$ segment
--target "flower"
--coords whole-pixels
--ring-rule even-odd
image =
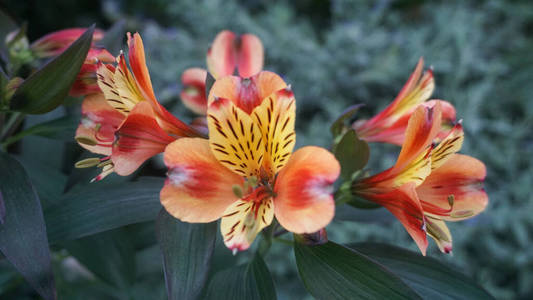
[[[263,69],[264,57],[264,51],[263,46],[259,38],[252,34],[245,34],[238,36],[234,33],[225,29],[217,35],[207,54],[207,65],[210,73],[216,79],[233,74],[236,68],[240,77],[247,78],[259,73]],[[194,112],[201,115],[205,115],[207,110],[207,101],[205,89],[205,83],[207,74],[206,70],[199,68],[190,68],[185,70],[181,77],[184,88],[180,96],[185,106],[186,106]]]
[[[209,96],[209,107],[207,112],[209,139],[189,138],[180,139],[168,145],[164,154],[164,160],[168,170],[168,177],[160,194],[161,203],[170,214],[185,222],[211,222],[221,218],[221,232],[226,246],[235,252],[247,250],[259,232],[273,221],[274,216],[285,229],[297,233],[313,233],[326,226],[334,217],[334,204],[332,185],[339,175],[340,167],[333,155],[325,149],[311,146],[304,147],[292,153],[295,142],[294,124],[295,120],[295,96],[279,76],[270,72],[262,72],[247,79],[234,76],[224,77],[215,82]]]
[[[76,79],[69,92],[69,95],[75,97],[83,96],[95,93],[101,93],[100,89],[97,83],[97,77],[98,61],[106,63],[111,63],[115,61],[115,57],[112,56],[106,49],[100,48],[91,48],[76,78]]]
[[[415,69],[402,89],[391,104],[378,114],[369,120],[363,120],[355,122],[352,126],[356,131],[359,137],[368,142],[381,142],[402,145],[405,137],[404,135],[410,116],[421,103],[431,108],[440,102],[442,113],[442,131],[439,135],[440,138],[445,137],[455,122],[456,118],[455,108],[448,102],[441,100],[428,100],[433,92],[435,86],[432,68],[422,73],[424,61],[420,58]]]
[[[405,140],[396,163],[393,167],[375,175],[354,182],[352,186],[352,194],[377,203],[383,206],[396,216],[417,244],[424,256],[428,245],[426,234],[434,238],[442,252],[448,253],[452,252],[452,237],[444,221],[459,221],[475,216],[484,210],[488,202],[488,198],[482,186],[486,173],[484,164],[475,158],[455,153],[461,148],[464,136],[460,122],[456,124],[447,136],[438,144],[433,143],[441,130],[442,113],[440,103],[431,108],[421,105],[414,111],[409,120],[405,135]]]
[[[123,52],[116,59],[117,65],[106,64],[101,61],[97,61],[97,84],[102,92],[89,95],[82,102],[82,119],[76,133],[76,139],[81,146],[94,153],[106,155],[102,158],[84,160],[76,164],[77,167],[89,167],[93,166],[102,167],[104,171],[93,180],[100,180],[109,174],[113,172],[123,176],[131,174],[144,162],[151,157],[162,152],[168,144],[181,137],[198,137],[204,135],[170,114],[156,99],[146,65],[142,41],[139,34],[128,34],[129,59],[131,71],[128,67]]]
[[[46,58],[56,56],[60,54],[65,50],[87,30],[87,28],[71,28],[53,32],[46,35],[33,42],[30,47],[35,55],[40,58]],[[104,36],[104,32],[99,29],[95,29],[93,36],[93,48],[95,42],[98,42],[102,40]]]

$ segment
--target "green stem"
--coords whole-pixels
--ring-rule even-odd
[[[4,139],[12,134],[17,128],[24,119],[26,115],[19,112],[15,112],[10,117],[2,130],[0,137],[0,140],[4,140]]]

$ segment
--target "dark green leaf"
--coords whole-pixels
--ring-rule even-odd
[[[260,255],[256,254],[249,264],[235,267],[217,273],[210,282],[206,299],[226,300],[263,300],[276,299],[275,287],[268,269]]]
[[[452,269],[433,258],[423,256],[414,252],[390,245],[374,243],[360,243],[350,247],[368,256],[377,261],[399,277],[419,294],[427,299],[491,299],[494,298],[473,280],[461,273]]]
[[[0,250],[13,265],[25,278],[32,287],[45,299],[56,299],[55,285],[51,265],[51,260],[45,225],[40,202],[22,165],[6,153],[0,153],[0,190],[2,194],[6,213],[4,222],[0,227]]]
[[[135,282],[135,251],[132,244],[127,235],[121,228],[116,230],[110,231],[68,242],[65,245],[67,250],[92,272],[97,276],[105,281],[125,290]]]
[[[163,209],[158,216],[157,227],[156,231],[163,256],[163,265],[165,276],[167,291],[169,299],[198,299],[204,287],[207,277],[214,248],[217,232],[217,223],[215,222],[204,224],[194,224],[182,222],[170,215]]]
[[[5,217],[5,206],[2,194],[0,189],[0,225],[4,223]]]
[[[16,91],[10,101],[11,109],[17,111],[32,114],[40,114],[48,112],[52,110],[61,104],[68,93],[77,76],[90,48],[94,29],[94,24],[65,51],[60,55],[49,62],[43,67],[26,79]]]
[[[62,198],[61,202],[45,211],[45,216],[50,242],[55,243],[65,240],[75,239],[135,223],[147,221],[155,219],[161,207],[159,199],[159,193],[163,185],[164,178],[141,177],[137,181],[118,185],[114,185],[103,182],[94,183],[66,194]]]
[[[205,85],[205,87],[206,97],[210,96],[209,95],[209,93],[215,81],[215,79],[208,71],[207,73]]]
[[[307,246],[295,241],[294,252],[299,273],[308,291],[317,299],[419,299],[420,297],[409,287],[397,277],[372,260],[360,253],[332,242],[316,246]],[[295,240],[299,239],[295,235]]]
[[[358,104],[349,107],[343,111],[339,117],[334,121],[330,128],[331,134],[332,132],[333,137],[336,137],[341,134],[345,128],[345,126],[344,122],[353,116],[359,109],[364,104]]]
[[[35,125],[20,132],[6,139],[5,144],[10,144],[21,139],[26,136],[31,135],[41,136],[47,138],[56,139],[73,140],[73,137],[80,118],[74,115],[68,115],[52,120],[48,121]]]
[[[0,10],[0,54],[3,56],[7,56],[7,50],[5,40],[6,42],[6,36],[12,31],[16,30],[18,27],[15,21],[5,12],[1,9]]]
[[[341,166],[341,175],[344,180],[350,180],[353,173],[362,169],[365,167],[368,161],[370,153],[368,144],[364,141],[360,140],[354,130],[350,130],[344,134],[344,135],[338,144],[335,149],[335,155]]]

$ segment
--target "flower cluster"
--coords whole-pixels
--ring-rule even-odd
[[[175,117],[159,103],[153,90],[145,60],[144,47],[139,34],[127,34],[128,60],[123,52],[114,57],[104,49],[93,45],[71,91],[71,95],[83,95],[82,118],[76,133],[76,140],[84,148],[103,157],[85,159],[77,163],[77,167],[99,166],[103,171],[94,180],[100,180],[114,172],[120,175],[129,175],[148,159],[164,151],[164,162],[168,170],[165,184],[160,193],[161,203],[169,214],[184,222],[203,223],[219,220],[224,244],[234,252],[248,249],[259,233],[276,219],[283,228],[298,235],[319,232],[333,220],[335,209],[333,184],[339,176],[341,167],[333,154],[322,148],[307,145],[293,152],[296,140],[295,125],[296,99],[291,89],[279,75],[264,70],[264,48],[259,38],[251,34],[237,35],[229,31],[221,31],[207,52],[207,70],[196,68],[187,69],[182,76],[183,90],[180,95],[184,105],[200,116],[189,124]],[[432,70],[425,70],[421,58],[413,73],[392,103],[371,119],[355,121],[348,130],[354,130],[359,139],[368,142],[383,142],[402,146],[395,166],[377,174],[357,177],[350,184],[352,194],[383,206],[399,219],[424,255],[428,245],[427,234],[434,239],[442,252],[451,253],[452,238],[445,222],[463,220],[481,213],[489,202],[482,186],[486,172],[484,164],[475,158],[457,153],[461,148],[464,138],[462,123],[456,119],[456,109],[447,101],[430,99],[435,84]],[[33,51],[44,57],[58,55],[84,31],[80,29],[70,29],[48,35],[32,44]],[[206,92],[208,72],[216,80]],[[92,40],[99,41],[104,34],[96,30]]]

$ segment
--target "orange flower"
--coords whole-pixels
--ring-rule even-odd
[[[356,195],[382,205],[397,217],[417,244],[424,256],[428,245],[426,233],[435,239],[441,251],[448,253],[452,251],[452,237],[444,221],[457,221],[472,217],[483,211],[488,202],[488,198],[482,187],[486,172],[483,163],[474,158],[465,155],[455,154],[461,147],[464,137],[461,123],[456,124],[447,136],[438,144],[433,143],[441,130],[442,110],[440,103],[431,108],[422,105],[418,107],[409,119],[405,135],[405,140],[396,163],[392,168],[375,175],[356,182],[352,185],[352,192]]]
[[[402,145],[405,137],[406,128],[411,115],[418,106],[422,104],[432,107],[437,103],[441,104],[443,126],[439,135],[440,138],[445,137],[455,122],[456,118],[455,108],[448,102],[441,100],[428,100],[433,92],[435,84],[432,69],[422,72],[424,62],[421,57],[417,66],[400,92],[391,104],[378,114],[369,120],[355,122],[352,126],[357,132],[358,136],[368,142],[381,142]]]
[[[160,195],[161,203],[171,215],[185,222],[211,222],[221,218],[221,230],[226,246],[235,252],[247,249],[261,230],[270,224],[275,216],[281,225],[288,230],[297,233],[313,233],[326,226],[334,217],[334,200],[332,194],[332,185],[339,175],[340,167],[333,155],[326,150],[318,147],[304,147],[292,153],[295,142],[294,122],[295,118],[295,101],[293,93],[275,73],[262,72],[249,79],[234,77],[225,77],[216,81],[210,93],[210,102],[207,114],[209,133],[209,140],[186,138],[178,140],[167,146],[163,157],[168,168],[168,177]]]
[[[116,59],[117,65],[105,64],[99,60],[97,64],[97,83],[102,92],[97,94],[90,95],[85,98],[82,107],[82,120],[76,134],[76,139],[80,145],[92,152],[107,156],[100,159],[91,159],[78,162],[77,167],[99,166],[103,168],[103,172],[94,180],[101,180],[110,173],[115,172],[120,175],[128,175],[135,171],[142,163],[151,157],[163,151],[168,144],[180,137],[194,137],[203,135],[171,114],[159,103],[155,97],[146,65],[142,41],[138,33],[131,36],[128,32],[129,59],[131,71],[126,64],[124,54],[120,54]]]
[[[259,73],[263,69],[264,57],[264,51],[263,46],[260,40],[257,36],[250,34],[245,34],[238,36],[234,33],[225,29],[217,35],[207,54],[207,65],[210,73],[215,79],[234,74],[236,68],[240,77],[247,78]],[[199,68],[189,68],[182,75],[182,82],[184,89],[181,94],[181,98],[184,104],[194,112],[202,115],[206,113],[207,109],[207,101],[205,91],[205,82],[207,74],[206,70]]]
[[[97,78],[96,74],[97,72],[98,66],[97,62],[100,61],[106,63],[111,63],[115,61],[115,58],[106,50],[102,48],[91,48],[84,63],[81,68],[76,78],[76,79],[69,92],[69,95],[75,97],[83,96],[95,93],[100,93],[101,91],[97,83]]]
[[[87,30],[87,28],[71,28],[53,32],[48,34],[33,42],[30,47],[36,56],[40,58],[45,58],[59,55],[65,50]],[[95,29],[93,36],[93,47],[95,42],[102,40],[104,36],[104,32],[99,29]]]

